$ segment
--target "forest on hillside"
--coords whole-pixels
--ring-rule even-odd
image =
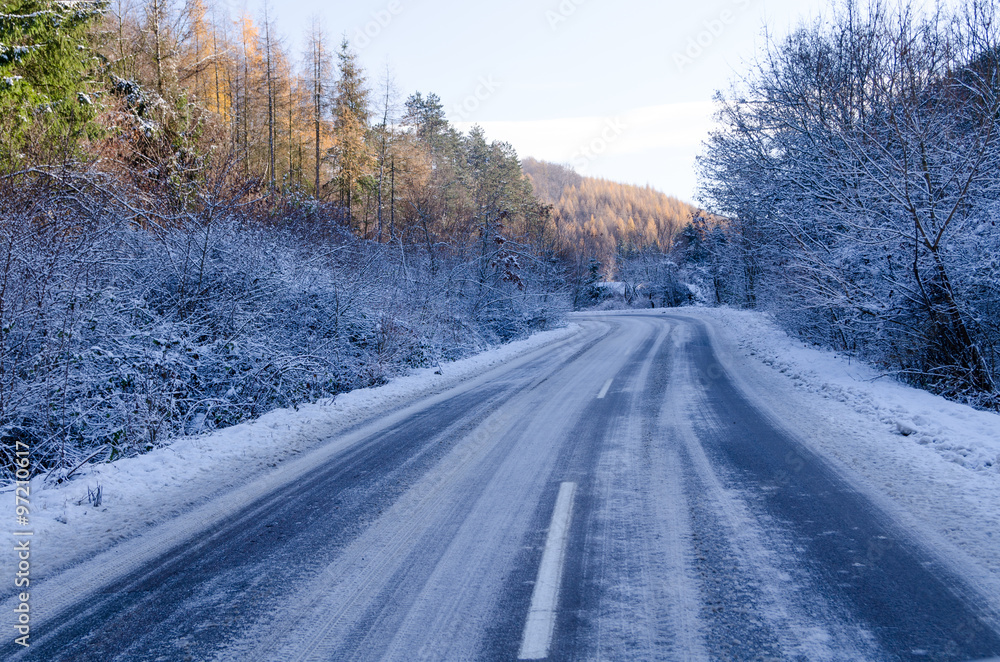
[[[575,308],[598,306],[636,306],[641,307],[678,306],[706,300],[705,292],[713,291],[707,261],[700,256],[702,247],[722,221],[682,201],[651,188],[612,182],[604,179],[583,177],[568,167],[528,158],[522,162],[522,167],[541,201],[551,206],[553,248],[565,266],[565,275]],[[616,284],[612,286],[601,285],[608,280]]]
[[[1000,407],[1000,229],[1000,23],[995,2],[971,0],[956,8],[916,9],[912,4],[842,2],[826,20],[804,25],[784,40],[773,42],[750,71],[719,99],[718,125],[701,160],[704,205],[729,221],[703,247],[701,261],[710,268],[718,302],[773,311],[789,328],[809,339],[871,360],[888,374],[954,398],[987,407]]]
[[[227,426],[272,410],[379,383],[412,367],[435,365],[552,325],[569,306],[547,207],[536,200],[513,149],[475,129],[463,135],[450,125],[437,95],[414,93],[400,100],[387,73],[375,82],[345,41],[334,46],[318,26],[309,32],[305,54],[288,53],[267,8],[261,17],[230,16],[221,2],[8,0],[0,3],[0,478],[13,477],[19,446],[32,448],[32,472],[65,473],[88,456],[115,457],[143,451],[174,437]]]
[[[620,276],[620,268],[630,257],[649,250],[666,254],[674,249],[682,232],[699,213],[696,207],[647,186],[643,187],[581,176],[568,167],[529,158],[522,161],[522,166],[541,201],[551,205],[555,247],[580,270],[585,271],[592,259],[601,262],[600,273],[611,281]]]

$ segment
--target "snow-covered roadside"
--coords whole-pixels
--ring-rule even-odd
[[[684,308],[682,314],[710,321],[720,357],[775,416],[809,441],[817,450],[844,466],[874,494],[908,523],[930,534],[929,546],[957,547],[971,561],[1000,581],[1000,424],[999,414],[979,411],[880,376],[875,370],[834,352],[810,346],[788,336],[765,314],[724,309]]]
[[[578,334],[581,327],[574,324],[548,331],[443,366],[418,370],[379,387],[355,390],[328,401],[269,412],[256,420],[200,436],[181,438],[141,456],[85,466],[68,481],[56,486],[37,478],[31,481],[29,526],[16,529],[32,531],[31,579],[40,579],[137,534],[152,525],[186,512],[204,500],[247,482],[284,461],[325,442],[340,431],[421,398],[432,395],[541,348]],[[14,487],[0,489],[0,497],[10,505],[8,540],[13,532]],[[3,576],[13,577],[15,554],[2,557]],[[94,508],[88,500],[88,492],[101,486],[103,502]]]

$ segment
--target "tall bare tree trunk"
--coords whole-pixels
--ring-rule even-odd
[[[293,84],[294,76],[289,79],[288,96],[288,137],[287,141],[288,151],[288,182],[289,188],[292,184],[294,168],[293,163],[293,115],[295,99],[294,96]]]
[[[162,60],[163,60],[161,35],[162,29],[161,23],[162,5],[162,0],[153,0],[152,5],[152,28],[154,40],[154,55],[155,63],[157,92],[162,97],[164,93]]]
[[[265,51],[266,63],[266,79],[268,99],[268,165],[270,176],[270,184],[272,192],[276,187],[275,158],[275,105],[274,78],[272,68],[272,56],[271,27],[269,19],[268,5],[265,1],[264,8]]]
[[[213,63],[215,83],[216,108],[220,115],[224,117],[223,108],[221,100],[221,90],[219,72],[219,56],[217,34],[217,24],[214,24],[212,28],[213,52]]]
[[[394,212],[395,208],[394,203],[394,192],[395,188],[394,183],[395,176],[394,157],[393,157],[391,162],[390,171],[390,238],[395,238],[394,217]]]
[[[311,49],[312,67],[313,117],[315,149],[314,178],[314,195],[318,200],[321,196],[320,166],[321,162],[321,132],[323,93],[323,34],[318,25],[314,24],[311,39]]]

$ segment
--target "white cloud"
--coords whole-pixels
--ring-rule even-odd
[[[560,162],[571,161],[574,156],[593,142],[601,139],[609,122],[619,122],[624,128],[614,140],[608,140],[607,154],[640,153],[655,147],[696,147],[706,138],[711,125],[713,105],[710,101],[661,105],[634,109],[617,115],[602,117],[578,117],[538,120],[514,121],[454,122],[459,130],[466,131],[476,124],[481,125],[489,138],[510,142],[521,152],[538,158]]]
[[[695,158],[711,128],[714,105],[710,102],[667,104],[633,109],[615,116],[599,117],[582,117],[521,121],[478,121],[489,139],[512,143],[519,155],[560,163],[569,163],[583,174],[643,185],[649,183],[661,190],[688,200],[693,199],[696,184],[693,167]],[[467,131],[477,122],[455,122],[458,130]]]

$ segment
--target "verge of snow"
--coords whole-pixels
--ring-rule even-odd
[[[332,436],[357,424],[406,405],[419,398],[439,393],[483,372],[581,332],[580,325],[573,324],[539,334],[460,360],[435,367],[419,369],[379,387],[360,389],[292,409],[277,409],[251,421],[203,435],[179,438],[146,454],[108,463],[87,465],[62,484],[52,485],[39,478],[31,479],[29,526],[15,529],[32,531],[31,580],[39,580],[141,532],[151,526],[188,511],[212,497],[243,484],[307,450],[330,441]],[[16,554],[5,554],[1,562],[6,577],[13,577]],[[13,509],[14,485],[0,489],[0,497]],[[101,487],[103,501],[99,507],[92,506],[87,493]],[[8,527],[8,540],[15,530],[11,522]]]
[[[722,309],[703,309],[702,315],[716,319],[735,337],[737,344],[746,354],[788,378],[798,388],[818,395],[825,399],[847,404],[856,411],[878,420],[880,429],[908,438],[909,442],[929,447],[945,459],[973,471],[1000,476],[1000,415],[975,409],[882,376],[867,365],[835,352],[823,350],[790,338],[764,314]]]

